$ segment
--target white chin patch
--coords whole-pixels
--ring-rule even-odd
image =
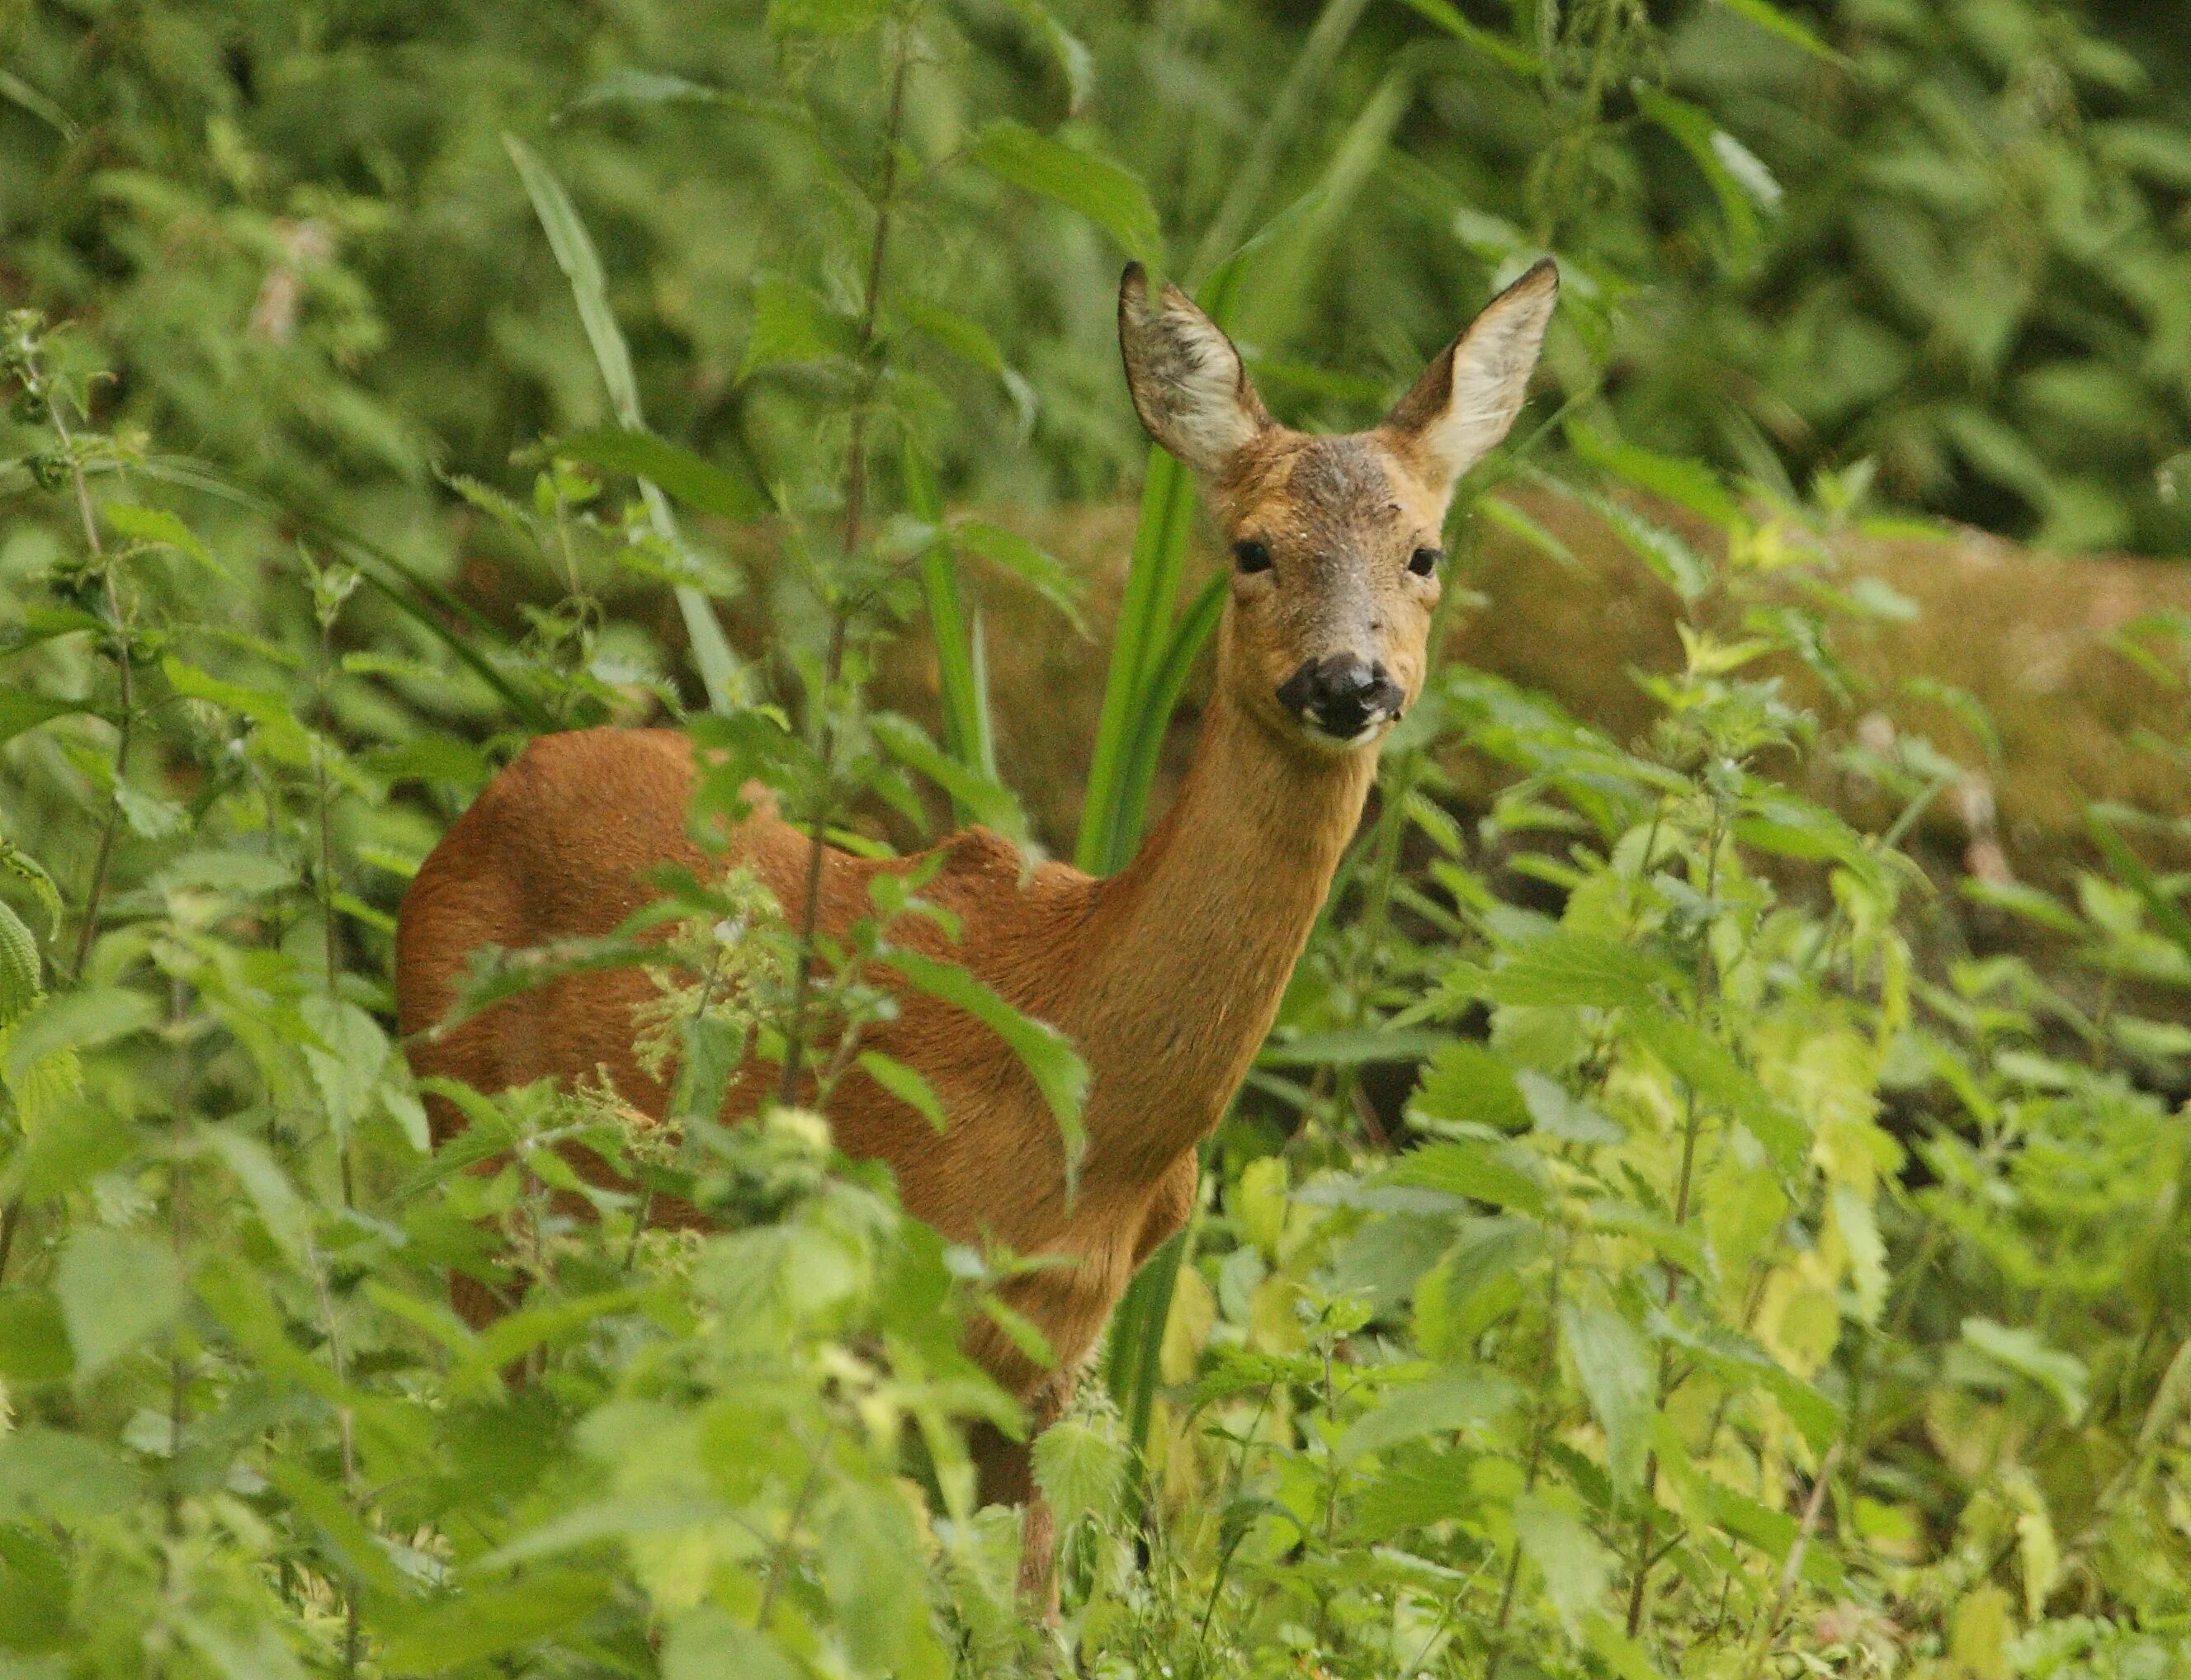
[[[1380,711],[1373,715],[1362,728],[1350,737],[1340,737],[1332,733],[1317,722],[1310,710],[1304,707],[1299,715],[1307,737],[1313,743],[1335,752],[1350,751],[1365,745],[1377,738],[1395,719],[1392,713]]]

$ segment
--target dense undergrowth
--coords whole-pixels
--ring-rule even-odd
[[[1380,794],[1249,1087],[1209,1146],[1202,1209],[1124,1304],[1102,1374],[1038,1454],[1064,1528],[1065,1616],[1053,1636],[1013,1603],[1016,1520],[974,1507],[963,1427],[1013,1413],[956,1346],[1011,1257],[951,1248],[897,1210],[885,1173],[834,1154],[823,1110],[712,1123],[727,1069],[747,1051],[842,1071],[903,903],[817,952],[736,880],[670,883],[669,943],[558,956],[652,962],[664,992],[649,1030],[677,1073],[678,1135],[636,1134],[600,1093],[443,1091],[472,1125],[437,1152],[389,1023],[391,910],[445,820],[533,732],[670,715],[750,773],[851,845],[971,817],[1032,839],[994,764],[983,682],[982,568],[1004,567],[1076,612],[1076,580],[1022,538],[948,510],[953,411],[919,359],[939,345],[1041,406],[1039,336],[997,339],[921,285],[920,240],[1033,193],[1157,259],[1160,221],[1130,173],[1027,127],[924,128],[936,88],[982,88],[995,18],[807,0],[776,7],[773,104],[625,75],[618,97],[726,104],[833,187],[805,278],[765,280],[743,358],[774,452],[693,453],[653,436],[600,256],[539,146],[492,140],[552,259],[612,426],[562,425],[511,467],[446,478],[424,535],[409,491],[304,497],[318,464],[139,430],[141,322],[9,316],[0,928],[0,1663],[21,1674],[1003,1675],[1063,1665],[1100,1677],[1881,1674],[2159,1677],[2191,1666],[2191,1518],[2180,1491],[2191,1360],[2182,1181],[2191,927],[2156,824],[2100,808],[2074,894],[1926,876],[1899,849],[1909,826],[1978,766],[1879,721],[1831,652],[1835,623],[1907,604],[1836,567],[1835,537],[1873,521],[1869,466],[1818,474],[1803,496],[1625,441],[1597,388],[1625,305],[1583,283],[1545,396],[1492,474],[1534,473],[1604,509],[1685,608],[1687,668],[1650,682],[1659,723],[1624,743],[1479,671],[1446,667],[1386,748]],[[1113,868],[1144,828],[1158,748],[1221,595],[1181,596],[1192,497],[1154,456],[1077,858]],[[1290,211],[1250,206],[1192,276],[1221,319],[1304,288],[1340,231],[1320,209],[1377,151],[1360,130]],[[1481,52],[1562,49],[1546,107],[1594,98],[1591,43],[1648,61],[1638,8],[1526,12]],[[748,660],[705,635],[739,578],[709,538],[773,504],[781,645]],[[862,703],[875,650],[919,618],[937,643],[940,706],[927,726]],[[1661,112],[1729,174],[1702,201],[1734,239],[1747,176],[1698,106]],[[452,1269],[527,1286],[523,1310],[475,1334],[445,1304]],[[1817,762],[1873,789],[1889,820],[1868,834],[1792,790]],[[1624,485],[1674,499],[1727,532],[1722,565],[1617,500]],[[435,550],[461,538],[519,579],[497,604],[438,583]],[[1619,122],[1591,110],[1540,192],[1626,155]],[[1071,1047],[990,1010],[1072,1119]],[[1455,743],[1511,772],[1490,810],[1462,811],[1442,777]],[[705,1239],[644,1229],[645,1197],[669,1193],[719,1214]],[[2191,677],[2182,626],[2149,624],[2129,647],[2165,677]],[[1449,611],[1463,611],[1478,482],[1456,516]],[[202,329],[208,345],[287,365],[290,340]],[[1075,77],[1077,43],[1032,6],[1013,13]],[[629,1193],[577,1179],[567,1149],[623,1164]],[[1756,3],[1731,9],[1802,54],[1808,31]],[[482,999],[538,970],[483,967]]]

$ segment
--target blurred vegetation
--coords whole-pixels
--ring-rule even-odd
[[[2191,1283],[2182,1196],[2191,956],[2180,810],[2091,800],[2046,890],[1980,857],[1928,874],[1908,844],[1927,815],[2001,778],[2005,733],[1968,687],[1835,650],[1915,605],[1852,555],[1941,514],[2051,545],[2181,554],[2191,372],[2191,78],[2169,9],[2134,4],[1429,0],[1053,14],[1036,0],[829,0],[521,7],[0,2],[0,1670],[9,1675],[1193,1676],[2162,1677],[2191,1666]],[[1026,638],[1110,635],[1073,852],[1097,869],[1130,854],[1218,603],[1190,567],[1192,493],[1135,430],[1115,366],[1113,288],[1128,254],[1182,276],[1239,337],[1274,407],[1305,425],[1368,424],[1494,285],[1549,249],[1568,282],[1537,399],[1454,516],[1453,616],[1488,528],[1579,581],[1567,507],[1648,573],[1674,637],[1618,735],[1501,676],[1448,660],[1386,749],[1379,795],[1248,1089],[1209,1148],[1202,1208],[1128,1295],[1101,1375],[1037,1455],[1066,1538],[1064,1618],[1045,1630],[1013,1602],[1014,1516],[974,1510],[962,1429],[1015,1411],[957,1348],[1009,1258],[945,1247],[805,1109],[714,1124],[730,1064],[889,1006],[863,972],[908,906],[880,902],[840,962],[728,883],[686,883],[669,942],[607,954],[657,970],[681,1124],[665,1142],[583,1092],[442,1091],[472,1128],[436,1152],[390,1028],[390,938],[404,884],[450,817],[535,732],[668,718],[768,781],[795,820],[875,847],[969,817],[1064,849],[999,773],[998,736],[1055,701],[990,642],[984,603]],[[1140,494],[1116,615],[1014,519]],[[2191,619],[2116,612],[2076,646],[2174,696],[2191,680]],[[580,1183],[563,1152],[588,1150],[720,1216],[705,1239],[644,1231],[640,1198]],[[2105,760],[2191,770],[2191,740],[2095,700]],[[526,1308],[476,1334],[444,1305],[452,1271],[526,1287]],[[919,636],[934,685],[892,712],[869,679]],[[1009,1020],[1014,1047],[1069,1093],[1070,1049]]]
[[[2175,488],[2191,438],[2191,91],[2173,9],[2137,3],[1866,0],[1788,11],[1780,33],[1723,4],[1448,4],[1089,9],[1067,51],[1005,0],[929,14],[936,72],[914,78],[907,131],[935,159],[1003,116],[1105,153],[1139,174],[1191,278],[1301,192],[1324,191],[1285,281],[1252,299],[1238,327],[1286,419],[1352,424],[1372,416],[1517,251],[1555,248],[1573,276],[1562,384],[1596,378],[1633,438],[1776,480],[1875,458],[1893,499],[2055,546],[2183,553],[2191,531]],[[592,362],[499,136],[526,135],[568,184],[599,244],[655,424],[773,481],[808,443],[806,371],[755,350],[755,322],[800,287],[842,309],[856,288],[844,236],[861,210],[842,157],[802,145],[794,94],[839,123],[880,117],[878,78],[765,31],[747,6],[418,7],[216,3],[65,7],[14,0],[0,19],[10,77],[0,104],[0,220],[9,291],[58,317],[94,319],[118,366],[123,412],[169,445],[250,465],[261,486],[330,507],[401,509],[421,553],[452,563],[431,466],[492,476],[514,447],[607,415]],[[954,499],[1017,501],[1107,494],[1134,475],[1140,443],[1117,396],[1108,297],[1118,253],[1097,228],[972,171],[934,179],[905,231],[907,292],[980,324],[986,345],[905,318],[907,397],[949,407],[940,478]]]

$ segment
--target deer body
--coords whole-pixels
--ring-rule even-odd
[[[1130,392],[1149,432],[1196,472],[1238,561],[1203,736],[1180,796],[1128,868],[1101,880],[1051,863],[1025,874],[1014,849],[979,828],[953,837],[921,895],[960,923],[956,943],[926,918],[902,917],[891,937],[970,971],[1012,1004],[1072,1038],[1091,1071],[1078,1193],[1069,1201],[1058,1126],[1024,1069],[985,1027],[914,990],[861,1041],[920,1071],[950,1119],[944,1134],[856,1070],[833,1092],[828,1119],[841,1148],[892,1165],[906,1207],[952,1238],[1065,1261],[1012,1280],[1006,1299],[1041,1330],[1068,1374],[1088,1351],[1136,1266],[1184,1221],[1194,1201],[1197,1143],[1216,1125],[1265,1036],[1365,803],[1379,740],[1423,683],[1441,528],[1455,478],[1503,436],[1521,403],[1556,292],[1548,263],[1509,288],[1429,368],[1383,426],[1351,437],[1310,437],[1270,421],[1231,342],[1174,288],[1152,299],[1136,266],[1121,288],[1121,335]],[[551,1075],[574,1081],[605,1073],[620,1098],[658,1116],[667,1095],[634,1061],[635,1008],[654,994],[645,976],[625,970],[567,975],[435,1035],[472,950],[606,934],[651,897],[643,877],[663,863],[709,867],[685,830],[693,764],[679,734],[593,731],[535,741],[481,795],[423,866],[404,905],[396,943],[399,1010],[417,1068],[495,1091]],[[763,808],[732,836],[730,861],[751,868],[795,924],[803,920],[811,855],[807,837]],[[869,911],[868,880],[923,860],[867,861],[832,851],[822,859],[817,925],[834,933]],[[982,1319],[968,1350],[1043,1421],[1060,1393],[1047,1371]],[[777,1070],[752,1067],[732,1086],[731,1118],[760,1108]],[[458,1305],[476,1319],[501,1309],[479,1286],[458,1279]],[[458,1124],[453,1109],[434,1104],[437,1128]]]
[[[909,991],[896,1017],[870,1026],[862,1041],[923,1071],[952,1120],[943,1135],[856,1069],[835,1090],[828,1118],[840,1148],[892,1163],[906,1205],[953,1239],[1070,1259],[1014,1283],[1011,1303],[1041,1329],[1064,1364],[1085,1353],[1135,1266],[1182,1222],[1192,1203],[1197,1142],[1215,1124],[1265,1035],[1367,793],[1367,760],[1291,760],[1219,707],[1181,795],[1130,868],[1105,881],[1050,863],[1024,880],[1017,851],[986,829],[969,829],[943,845],[944,866],[922,893],[963,925],[955,946],[926,918],[903,918],[892,937],[969,970],[1023,1011],[1065,1031],[1090,1064],[1087,1150],[1070,1205],[1056,1120],[1010,1053],[947,1005]],[[692,766],[681,734],[595,730],[536,740],[452,828],[412,888],[399,937],[398,984],[407,1034],[429,1028],[449,1010],[470,950],[606,934],[652,897],[643,877],[663,863],[704,867],[684,827]],[[654,994],[644,975],[614,970],[563,977],[484,1012],[413,1051],[418,1067],[489,1090],[605,1070],[614,1090],[640,1112],[658,1115],[668,1093],[633,1060],[633,1010]],[[805,834],[763,812],[734,835],[729,860],[751,868],[795,922],[802,914],[810,846]],[[866,880],[878,869],[911,869],[919,858],[877,863],[830,851],[824,857],[819,925],[837,933],[869,909]],[[1029,1396],[1047,1374],[1001,1335],[977,1333],[972,1351],[1016,1395]],[[758,1108],[773,1071],[754,1068],[733,1091],[735,1112]],[[483,1293],[465,1301],[475,1318],[495,1310]]]

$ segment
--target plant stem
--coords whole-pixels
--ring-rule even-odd
[[[913,57],[913,15],[900,20],[896,35],[874,229],[858,337],[858,357],[868,364],[876,336],[897,185],[905,99]],[[787,1107],[796,1101],[809,1034],[807,1019],[812,993],[828,802],[826,785],[811,823],[799,945],[777,1102]],[[868,492],[867,456],[868,422],[879,375],[868,365],[862,390],[851,413],[849,438],[843,551],[848,556],[856,553],[864,538]],[[834,767],[839,734],[829,713],[842,675],[849,629],[849,607],[841,597],[832,606],[829,640],[817,705],[820,715],[820,755],[825,781]]]
[[[1799,1524],[1798,1533],[1785,1559],[1771,1610],[1765,1620],[1745,1671],[1745,1680],[1758,1680],[1784,1619],[1800,1574],[1804,1557],[1820,1517],[1825,1491],[1832,1479],[1842,1444],[1836,1441],[1821,1461]]]
[[[1661,1553],[1653,1552],[1654,1494],[1659,1458],[1654,1448],[1647,1456],[1640,1493],[1642,1508],[1638,1518],[1636,1556],[1625,1618],[1625,1632],[1631,1639],[1636,1637],[1642,1624],[1650,1574]],[[1722,837],[1723,812],[1716,797],[1705,840],[1704,921],[1699,933],[1696,965],[1697,1011],[1700,1025],[1708,1011],[1707,997],[1713,974],[1710,941],[1716,921],[1711,908],[1716,896],[1719,846]],[[1696,1147],[1701,1130],[1701,1108],[1693,1085],[1688,1093],[1673,1215],[1676,1228],[1685,1227],[1689,1214]],[[1654,1410],[1663,1411],[1670,1392],[1671,1350],[1661,1347],[1654,1391]],[[1677,1292],[1679,1273],[1668,1262],[1664,1303],[1670,1309]]]
[[[784,1532],[771,1555],[755,1622],[756,1632],[765,1633],[799,1528],[817,1489],[827,1464],[827,1455],[838,1425],[833,1416],[788,1516]]]
[[[1545,1346],[1539,1368],[1542,1379],[1538,1404],[1532,1415],[1530,1437],[1525,1463],[1524,1494],[1533,1492],[1540,1470],[1544,1449],[1551,1430],[1562,1279],[1569,1244],[1563,1241],[1555,1254],[1550,1276]],[[1504,1651],[1506,1632],[1516,1595],[1521,1562],[1521,1548],[1517,1539],[1511,1553],[1484,1664],[1485,1680],[1495,1680]]]
[[[330,1362],[338,1385],[347,1386],[346,1366],[339,1336],[339,1330],[321,1256],[308,1238],[306,1253],[322,1318]],[[345,1580],[344,1603],[344,1664],[345,1675],[356,1675],[362,1644],[358,1601],[358,1583],[354,1575]],[[354,1417],[352,1408],[346,1403],[336,1410],[344,1495],[355,1504],[356,1476]]]
[[[88,547],[99,564],[114,646],[118,691],[117,735],[113,773],[117,797],[111,800],[100,834],[70,971],[71,983],[80,979],[95,937],[122,812],[118,794],[128,766],[135,709],[130,645],[119,591],[101,539],[83,463],[63,413],[63,405],[57,392],[49,407],[50,422],[67,458],[77,509]]]
[[[318,886],[322,921],[325,985],[331,1007],[339,1005],[338,936],[334,906],[330,794],[326,760],[332,737],[333,720],[328,677],[332,655],[332,612],[323,607],[319,613],[322,651],[317,686],[322,737],[313,743],[320,864]],[[350,1140],[345,1132],[336,1139],[340,1188],[344,1208],[355,1208],[356,1200]]]

